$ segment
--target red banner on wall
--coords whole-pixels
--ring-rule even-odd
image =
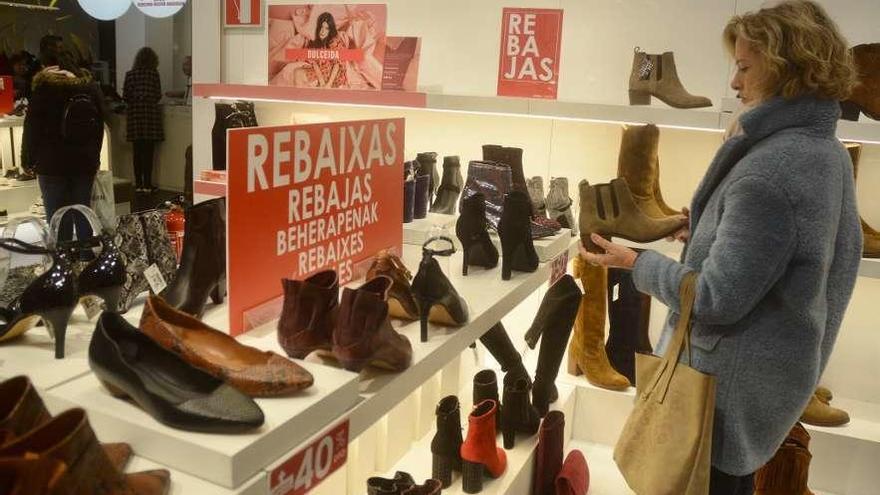
[[[404,119],[389,119],[305,125],[232,129],[228,131],[227,201],[228,283],[230,332],[235,335],[277,318],[280,313],[283,278],[301,279],[328,267],[337,270],[342,285],[359,275],[359,262],[370,258],[381,249],[400,249],[402,242]]]
[[[497,91],[498,96],[511,96],[556,99],[559,75],[563,10],[551,9],[504,8],[502,18],[501,45]]]

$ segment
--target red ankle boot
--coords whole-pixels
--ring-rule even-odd
[[[589,470],[584,456],[580,450],[572,450],[566,458],[561,470],[555,480],[556,495],[586,495],[589,488]]]
[[[476,405],[468,418],[469,425],[466,439],[461,447],[461,455],[463,463],[463,489],[465,493],[479,493],[482,489],[482,481],[484,469],[492,478],[498,478],[505,471],[507,462],[505,453],[496,443],[495,417],[497,413],[497,402],[488,398]]]
[[[532,495],[554,495],[554,481],[562,468],[563,460],[564,435],[565,423],[564,414],[560,411],[550,411],[544,418],[538,433],[538,442],[536,450]]]

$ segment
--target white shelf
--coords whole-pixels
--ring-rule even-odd
[[[159,469],[169,470],[171,483],[168,495],[266,495],[268,491],[267,473],[260,473],[244,483],[237,489],[228,489],[158,463],[149,460],[139,456],[134,456],[127,467],[125,472],[130,473]]]
[[[461,276],[461,253],[455,253],[449,262],[449,279],[469,305],[470,321],[462,328],[450,328],[430,325],[428,342],[421,344],[419,322],[409,322],[395,328],[413,343],[413,361],[411,367],[403,373],[394,374],[380,373],[368,368],[362,373],[360,385],[362,400],[350,413],[351,427],[351,438],[355,438],[376,422],[446,365],[461,354],[467,347],[541,285],[548,281],[551,271],[549,263],[542,263],[536,272],[530,273],[514,272],[510,281],[502,281],[500,267],[488,270],[472,266],[467,277]],[[421,247],[404,245],[403,261],[414,274],[421,258]]]
[[[528,436],[517,434],[515,446],[510,450],[505,450],[508,465],[504,473],[497,480],[484,476],[482,495],[517,493],[529,493],[532,480],[535,451],[539,435]],[[380,475],[391,478],[397,470],[409,473],[420,483],[431,476],[431,457],[430,444],[436,430],[432,429],[426,436],[414,444],[407,454],[388,472]],[[571,417],[575,412],[575,395],[573,386],[559,385],[559,399],[551,406],[551,410],[562,410],[566,418],[564,437],[567,443],[572,431]],[[463,438],[467,437],[468,415],[472,408],[472,389],[471,380],[466,380],[467,385],[459,392],[459,395]],[[453,472],[453,483],[442,491],[444,495],[463,494],[460,473]],[[503,447],[500,433],[497,440],[498,447]],[[499,375],[499,385],[503,379],[500,370],[495,370]]]

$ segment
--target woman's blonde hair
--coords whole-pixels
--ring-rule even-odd
[[[732,54],[738,38],[747,41],[763,60],[768,74],[764,85],[769,94],[790,98],[806,95],[842,100],[849,96],[856,81],[857,76],[847,42],[836,25],[821,6],[810,0],[786,0],[775,6],[733,17],[725,27],[723,38],[728,49]]]

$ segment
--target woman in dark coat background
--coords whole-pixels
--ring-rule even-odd
[[[155,189],[152,184],[152,173],[155,144],[164,140],[164,135],[161,109],[159,102],[162,96],[161,85],[158,70],[158,57],[150,47],[143,47],[138,51],[131,70],[126,73],[123,91],[123,97],[127,105],[127,140],[133,143],[133,157],[136,192],[151,192]]]

